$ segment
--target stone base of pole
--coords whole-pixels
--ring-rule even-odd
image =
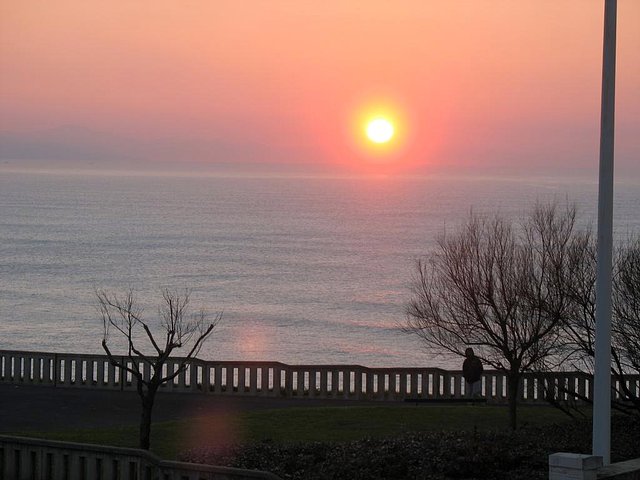
[[[565,453],[556,453],[549,456],[549,480],[596,480],[598,468],[602,467],[603,463],[603,457],[583,454]]]

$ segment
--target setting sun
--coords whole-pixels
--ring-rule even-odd
[[[348,125],[345,131],[349,144],[352,148],[357,164],[361,167],[367,169],[371,167],[378,171],[382,168],[387,169],[401,169],[410,143],[411,133],[409,126],[411,125],[410,111],[407,106],[395,93],[370,93],[353,102],[349,108]]]
[[[385,143],[391,140],[394,134],[394,128],[390,121],[384,118],[377,118],[372,120],[367,124],[366,131],[367,137],[372,141],[376,143]]]

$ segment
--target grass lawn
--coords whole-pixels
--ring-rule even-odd
[[[341,441],[356,440],[368,437],[382,437],[393,436],[402,432],[425,431],[504,430],[508,428],[508,412],[506,407],[460,405],[450,406],[401,404],[397,405],[309,408],[293,408],[220,415],[212,417],[200,417],[153,424],[151,437],[152,451],[165,459],[175,459],[179,452],[192,447],[206,445],[222,446],[226,444],[269,440],[278,443],[321,441]],[[137,425],[127,427],[84,430],[13,432],[19,435],[69,441],[131,447],[136,447],[138,434]],[[518,409],[519,425],[543,425],[571,421],[568,417],[553,407],[523,406]]]

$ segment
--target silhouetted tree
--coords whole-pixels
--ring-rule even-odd
[[[132,289],[121,296],[100,290],[96,292],[99,309],[103,321],[104,331],[102,346],[108,357],[111,364],[122,371],[121,382],[126,378],[126,372],[131,373],[142,403],[139,440],[140,448],[149,449],[152,411],[157,391],[163,383],[169,382],[186,369],[190,361],[197,355],[205,341],[221,318],[219,313],[210,321],[204,311],[189,315],[190,292],[186,290],[180,293],[165,289],[162,293],[162,303],[159,308],[159,335],[155,336],[147,322],[142,319],[143,308],[139,307]],[[125,356],[114,355],[109,346],[110,333],[115,330],[126,343],[127,352]],[[166,372],[163,376],[163,367],[174,351],[182,348],[187,348],[187,356],[180,357],[179,366],[174,372]],[[150,369],[150,377],[145,379],[140,367],[141,363]]]
[[[640,415],[640,399],[636,388],[630,388],[626,381],[625,375],[629,373],[640,374],[640,238],[635,238],[621,247],[617,258],[615,279],[613,285],[613,356],[613,369],[615,377],[620,381],[615,386],[623,397],[630,401],[635,410],[635,414]]]
[[[539,369],[549,356],[556,353],[562,342],[560,326],[566,316],[568,304],[564,273],[568,265],[571,241],[574,235],[576,211],[571,205],[563,208],[555,204],[536,205],[522,222],[512,222],[498,216],[488,219],[472,215],[464,226],[453,235],[441,235],[437,241],[437,251],[426,261],[419,260],[413,281],[413,295],[406,309],[407,317],[405,331],[419,335],[427,345],[462,356],[467,346],[472,346],[483,362],[505,373],[508,380],[509,425],[516,429],[517,396],[523,372]]]
[[[617,247],[614,254],[612,284],[612,373],[616,382],[612,383],[612,388],[624,401],[614,399],[612,405],[621,412],[640,414],[640,399],[636,390],[627,386],[627,374],[640,374],[640,238],[629,238]],[[595,324],[596,244],[590,233],[586,232],[576,240],[572,246],[570,254],[571,259],[565,282],[570,293],[571,307],[567,319],[563,326],[565,336],[563,363],[573,369],[592,374],[594,364]],[[563,393],[568,393],[568,398],[577,398],[590,403],[590,399],[571,388],[563,388]],[[566,410],[570,405],[556,405]]]

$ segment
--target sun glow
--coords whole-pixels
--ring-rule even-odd
[[[403,102],[387,98],[369,98],[362,99],[351,107],[349,119],[350,123],[347,133],[350,145],[363,164],[392,165],[399,165],[404,160],[409,142],[409,125],[408,110]]]
[[[390,121],[385,118],[376,118],[367,123],[366,129],[366,136],[372,141],[376,143],[385,143],[391,140],[395,132],[394,127]]]

